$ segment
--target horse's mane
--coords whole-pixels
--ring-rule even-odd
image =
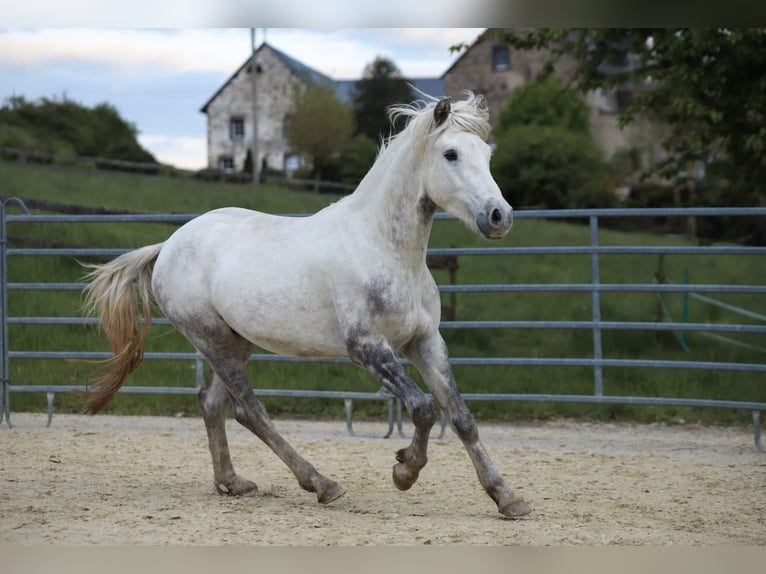
[[[392,144],[400,139],[409,138],[413,141],[423,143],[423,150],[431,139],[436,137],[450,126],[455,126],[461,129],[475,134],[485,140],[489,137],[491,129],[489,122],[489,114],[486,99],[467,90],[465,99],[452,101],[448,118],[434,129],[433,111],[439,99],[424,95],[428,100],[419,100],[411,104],[405,104],[395,105],[388,108],[388,114],[392,124],[401,118],[407,122],[405,128],[397,134],[390,137],[382,144],[379,155],[383,154]]]
[[[412,144],[406,146],[412,160],[417,163],[423,158],[430,145],[446,130],[453,127],[475,134],[486,141],[490,133],[489,114],[486,99],[482,96],[466,90],[466,99],[451,101],[448,117],[437,125],[434,116],[434,110],[440,99],[420,93],[425,99],[418,100],[410,104],[395,105],[388,108],[388,114],[392,124],[402,118],[406,123],[405,127],[398,133],[382,141],[375,162],[358,186],[357,191],[362,193],[369,188],[376,190],[378,181],[385,177],[388,169],[388,161],[402,149],[401,145]]]

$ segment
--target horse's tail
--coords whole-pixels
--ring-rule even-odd
[[[120,388],[129,374],[137,368],[143,359],[144,340],[151,325],[151,278],[154,264],[163,245],[159,243],[128,252],[103,265],[85,265],[92,269],[84,278],[89,282],[84,291],[85,298],[84,307],[86,312],[99,317],[101,326],[109,339],[114,356],[105,361],[105,372],[94,380],[87,392],[91,396],[84,408],[85,413],[94,414],[103,408]],[[144,320],[142,327],[139,315],[139,299]],[[137,282],[137,296],[132,285]]]

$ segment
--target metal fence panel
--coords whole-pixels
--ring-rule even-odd
[[[603,357],[602,332],[610,329],[717,333],[766,333],[766,325],[723,323],[605,321],[601,319],[601,294],[630,292],[685,293],[702,298],[702,293],[766,294],[765,285],[709,284],[639,284],[601,283],[600,256],[641,254],[728,255],[765,255],[766,247],[732,245],[722,246],[599,246],[599,220],[609,218],[703,216],[759,217],[766,215],[766,208],[664,208],[660,209],[519,210],[513,215],[518,219],[584,219],[589,225],[589,244],[574,246],[448,248],[429,249],[429,255],[466,257],[487,256],[504,257],[538,255],[589,255],[591,279],[589,283],[542,284],[463,284],[438,286],[442,293],[578,292],[591,294],[592,318],[587,321],[442,321],[441,329],[559,329],[592,331],[593,357],[558,358],[527,357],[451,358],[454,366],[538,366],[587,367],[593,369],[593,395],[466,393],[466,400],[588,403],[603,404],[665,405],[744,409],[752,412],[756,447],[766,452],[760,441],[760,411],[766,409],[766,402],[622,396],[604,396],[603,367],[718,370],[736,372],[766,372],[766,364],[695,361],[612,359]],[[7,223],[106,223],[154,222],[182,224],[196,216],[191,214],[89,215],[32,215],[20,199],[8,198],[0,206],[0,279],[2,314],[0,333],[0,423],[3,415],[10,425],[10,392],[44,392],[49,394],[49,418],[52,413],[51,393],[84,390],[80,385],[13,385],[10,380],[9,361],[17,359],[65,359],[98,360],[108,358],[110,354],[101,352],[9,350],[8,325],[94,325],[97,319],[82,317],[10,317],[8,313],[8,291],[80,291],[85,283],[9,282],[7,268],[7,257],[30,256],[63,257],[115,257],[129,249],[81,248],[10,248],[7,243]],[[257,391],[261,396],[333,398],[346,401],[347,429],[352,435],[351,404],[353,400],[383,400],[389,404],[389,437],[392,429],[392,396],[385,392],[371,393],[332,391],[261,389]],[[187,387],[144,387],[125,385],[120,392],[137,393],[194,394],[200,384],[202,358],[197,352],[183,353],[146,353],[145,359],[194,361],[197,365],[196,381]],[[266,362],[299,362],[346,363],[347,359],[312,360],[269,354],[253,354],[250,360]],[[24,214],[7,214],[7,206],[17,204]],[[766,317],[757,313],[743,312],[752,319],[766,321]],[[170,325],[165,318],[155,318],[154,325]],[[399,431],[401,435],[401,405],[397,403]],[[448,215],[439,213],[436,220],[454,219]]]

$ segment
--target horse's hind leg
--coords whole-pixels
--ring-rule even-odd
[[[214,482],[216,490],[221,494],[236,496],[257,490],[256,484],[237,475],[232,464],[225,429],[225,421],[230,401],[228,393],[220,379],[211,368],[207,374],[199,393],[199,401],[208,436],[209,448],[212,458],[214,473]],[[250,352],[251,348],[248,344],[245,357]]]
[[[186,336],[207,360],[229,395],[236,420],[254,433],[269,446],[290,469],[303,489],[316,493],[319,503],[329,503],[343,495],[345,491],[335,482],[321,475],[313,466],[300,456],[278,432],[251,387],[245,371],[246,362],[241,355],[246,341],[230,329],[220,316],[211,314],[197,317],[185,324],[176,323],[177,328]],[[223,417],[224,407],[220,405],[210,409],[210,420],[212,424],[214,441],[211,451],[212,455],[223,461],[222,470],[227,471],[226,455],[218,439],[222,436],[217,417]],[[217,393],[216,397],[221,398],[214,378],[210,389]]]
[[[298,454],[294,449],[277,431],[263,406],[257,399],[244,374],[244,370],[237,369],[233,371],[228,371],[225,379],[232,395],[234,412],[236,420],[254,433],[269,446],[290,469],[297,479],[300,486],[305,490],[316,493],[319,502],[325,504],[332,502],[345,494],[345,490],[335,482],[322,475],[309,463]],[[225,362],[219,364],[219,368],[227,369]]]

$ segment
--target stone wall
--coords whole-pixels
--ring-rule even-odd
[[[469,90],[486,97],[489,105],[491,124],[496,126],[500,112],[515,89],[519,86],[529,81],[540,71],[545,63],[547,53],[542,51],[517,51],[510,48],[510,65],[507,70],[493,70],[493,48],[502,44],[485,37],[478,40],[444,75],[446,94],[455,98],[461,98],[464,91]],[[557,75],[566,81],[571,78],[574,66],[572,62],[562,62],[556,65]]]
[[[489,105],[491,125],[496,126],[501,111],[516,88],[534,78],[544,65],[549,54],[545,51],[517,51],[509,47],[510,55],[510,64],[507,70],[493,70],[493,48],[500,44],[487,34],[476,41],[453,65],[444,75],[446,94],[455,98],[461,98],[464,91],[469,90],[486,97]],[[594,137],[607,156],[611,156],[616,150],[625,147],[642,147],[646,144],[640,140],[645,130],[635,125],[621,131],[617,123],[617,109],[613,94],[589,93],[584,100],[591,110],[591,131]],[[575,63],[572,59],[563,57],[554,66],[556,75],[567,83],[572,80],[575,72]]]
[[[221,157],[226,156],[233,158],[235,171],[242,171],[248,151],[252,146],[253,124],[253,89],[251,67],[249,62],[236,73],[222,90],[209,104],[207,109],[208,167],[217,168]],[[284,64],[275,55],[267,45],[256,53],[256,87],[258,131],[258,155],[261,163],[265,157],[268,167],[283,170],[285,154],[289,152],[289,145],[284,132],[285,118],[291,112],[294,91],[301,88],[301,84]],[[244,138],[239,140],[230,138],[230,120],[234,117],[244,118],[245,128]]]

